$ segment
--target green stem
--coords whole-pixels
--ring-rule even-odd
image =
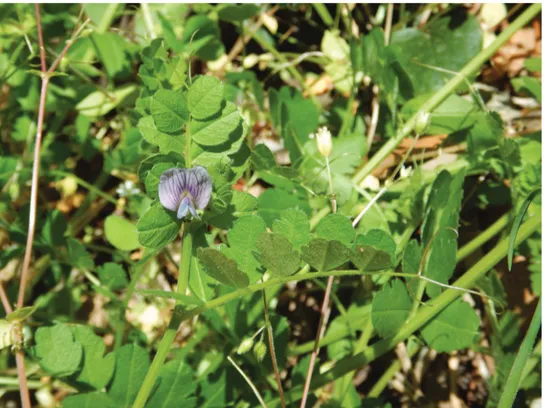
[[[537,306],[529,328],[512,366],[499,402],[498,408],[508,408],[513,406],[516,395],[521,384],[522,376],[524,373],[527,362],[530,356],[541,325],[541,299],[540,299]]]
[[[529,7],[506,29],[498,36],[494,42],[476,56],[455,76],[449,81],[437,92],[421,106],[420,110],[411,117],[400,130],[397,135],[384,144],[381,148],[353,177],[353,182],[358,184],[368,176],[388,155],[392,153],[402,140],[408,136],[414,131],[417,119],[420,112],[431,112],[446,99],[446,97],[455,91],[458,86],[464,83],[466,79],[475,74],[478,70],[512,35],[535,17],[539,12],[542,6],[540,3],[535,3]]]
[[[183,313],[179,313],[177,307],[180,302],[176,302],[176,307],[173,312],[171,320],[167,329],[164,334],[158,347],[157,352],[149,369],[132,408],[143,408],[151,392],[173,342],[178,329],[183,319]],[[184,230],[182,242],[181,257],[178,280],[177,293],[181,294],[185,294],[188,286],[189,273],[191,265],[193,245],[193,237],[189,223],[185,223],[183,227]]]
[[[314,2],[313,7],[316,11],[322,20],[329,28],[333,26],[334,22],[334,21],[325,4],[319,3],[315,3]]]
[[[465,292],[450,288],[433,300],[431,306],[420,309],[418,313],[403,326],[395,336],[383,339],[373,344],[361,353],[338,361],[333,368],[317,376],[312,383],[312,388],[316,389],[362,366],[367,364],[391,350],[398,343],[405,340],[416,331],[428,322],[448,305]],[[497,246],[483,257],[460,278],[452,284],[460,288],[469,289],[502,259],[507,255],[508,245],[508,239],[502,239]],[[516,242],[519,245],[541,227],[541,216],[537,215],[525,222],[519,230]],[[302,387],[298,386],[291,390],[286,399],[291,402],[295,401],[302,396]],[[275,400],[269,403],[269,407],[277,407],[279,401]]]
[[[368,394],[367,397],[372,398],[378,398],[393,377],[401,368],[401,361],[398,359],[396,359],[383,374],[378,381],[377,381]],[[408,355],[410,358],[414,356],[420,348],[420,344],[415,342],[408,342]]]
[[[509,214],[507,213],[501,217],[494,223],[484,231],[482,232],[476,237],[458,250],[457,255],[457,262],[461,261],[478,249],[481,249],[483,245],[505,228],[508,224],[509,218]]]

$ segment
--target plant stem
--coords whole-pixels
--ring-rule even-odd
[[[501,217],[494,223],[472,240],[458,250],[457,254],[456,261],[459,262],[463,260],[468,256],[478,249],[481,249],[483,245],[505,228],[508,224],[509,218],[509,214],[507,213]]]
[[[334,21],[326,6],[326,4],[320,3],[314,3],[313,6],[317,13],[320,17],[321,19],[329,28],[333,26],[334,22]]]
[[[540,298],[532,319],[530,326],[522,343],[512,366],[500,399],[499,401],[498,408],[508,408],[513,406],[516,395],[521,384],[522,376],[524,373],[527,362],[530,356],[541,325],[541,300]]]
[[[462,295],[464,291],[448,289],[432,301],[432,305],[424,307],[398,331],[396,335],[379,341],[366,348],[363,352],[338,361],[334,367],[316,377],[313,384],[313,388],[318,388],[368,363],[385,354],[400,342],[405,340],[416,331],[428,322],[448,305]],[[508,245],[508,239],[502,239],[497,246],[483,257],[452,285],[460,288],[469,289],[502,259],[507,255]],[[526,221],[519,230],[516,241],[518,245],[540,228],[542,215],[538,214]],[[302,387],[295,387],[289,393],[287,399],[294,402],[303,395]],[[270,407],[278,406],[278,401],[275,400],[269,403]]]
[[[536,3],[529,7],[485,49],[476,56],[454,77],[449,81],[437,92],[422,105],[419,111],[414,114],[405,124],[395,137],[392,138],[379,149],[372,157],[354,176],[352,181],[358,184],[368,176],[387,156],[393,152],[403,139],[411,134],[415,128],[416,122],[420,112],[431,112],[451,94],[460,85],[465,82],[467,78],[474,74],[512,35],[537,15],[543,5]]]
[[[319,351],[319,343],[324,334],[330,315],[330,304],[329,300],[331,293],[334,280],[334,276],[329,276],[324,294],[323,301],[320,312],[320,319],[318,324],[314,347],[311,355],[306,377],[304,388],[304,391],[300,407],[305,408],[307,400],[316,359]],[[329,159],[328,155],[325,155],[329,185],[329,189],[331,202],[331,209],[333,214],[336,214],[337,210],[337,206],[331,172]]]
[[[401,367],[401,363],[399,358],[392,363],[375,384],[370,391],[367,396],[370,398],[377,398],[383,391],[393,376],[399,371]],[[416,343],[408,343],[408,355],[410,358],[414,356],[420,348],[420,345]]]
[[[263,399],[258,390],[251,380],[249,378],[243,371],[236,363],[232,358],[231,356],[226,356],[229,361],[234,367],[241,375],[248,384],[254,393],[257,399],[263,408],[267,408],[267,407]]]
[[[285,403],[283,390],[276,357],[275,350],[273,332],[272,326],[269,318],[267,298],[266,293],[266,289],[262,290],[263,298],[263,307],[269,342],[270,356],[276,381],[278,388],[279,395],[282,408],[286,407]]]
[[[174,309],[169,325],[164,334],[158,347],[157,352],[149,369],[135,401],[132,408],[143,408],[151,392],[173,342],[178,329],[183,319],[183,313],[178,308],[180,302],[176,301],[176,306]],[[185,294],[188,286],[188,281],[192,258],[193,244],[193,237],[190,224],[186,222],[183,226],[183,235],[178,280],[177,293],[181,294]]]

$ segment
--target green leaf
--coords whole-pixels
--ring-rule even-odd
[[[254,149],[251,154],[251,161],[256,170],[268,170],[274,168],[276,165],[276,161],[274,155],[268,147],[264,144],[258,144]]]
[[[384,252],[389,255],[390,263],[394,261],[396,257],[396,244],[391,235],[383,230],[379,229],[373,229],[362,235],[357,235],[354,245],[371,246],[379,250]]]
[[[178,153],[171,153],[167,154],[158,154],[152,155],[143,160],[140,164],[138,171],[138,177],[140,181],[144,182],[148,173],[153,167],[155,165],[159,163],[168,163],[172,166],[169,167],[185,167],[185,162],[183,157]]]
[[[236,190],[232,190],[232,198],[225,211],[218,215],[211,217],[208,221],[209,224],[227,230],[231,229],[238,218],[251,213],[256,210],[258,206],[258,202],[257,198],[250,194]]]
[[[210,76],[201,76],[192,84],[188,94],[188,106],[192,116],[196,119],[201,120],[206,119],[215,114],[220,110],[223,99],[223,94],[224,90],[223,83],[218,78]]]
[[[57,210],[48,213],[42,229],[41,235],[44,242],[52,247],[64,245],[65,240],[64,234],[67,232],[67,223],[64,214]]]
[[[162,248],[174,240],[178,235],[181,223],[176,217],[175,214],[164,209],[161,204],[157,202],[142,216],[137,225],[138,233],[138,237],[140,244],[146,247],[156,249]]]
[[[82,361],[83,351],[82,345],[74,341],[74,337],[69,327],[63,324],[55,324],[57,325],[46,327],[41,327],[36,331],[35,338],[36,344],[35,351],[41,366],[52,375],[60,377],[69,376],[77,371]]]
[[[319,223],[316,227],[316,235],[320,238],[331,240],[335,240],[347,246],[351,246],[356,234],[351,222],[348,217],[340,214],[329,214],[319,222]]]
[[[352,262],[359,270],[368,272],[386,269],[392,266],[390,254],[375,247],[370,245],[361,244],[355,244],[350,254],[350,259]]]
[[[108,262],[103,265],[97,269],[97,273],[99,277],[101,282],[110,289],[114,291],[120,290],[124,288],[128,285],[128,281],[127,276],[125,270],[121,266],[117,264],[112,262]]]
[[[220,38],[220,30],[217,22],[204,15],[195,15],[186,20],[184,24],[181,42],[185,48],[185,52],[189,53],[193,52],[202,59],[209,61],[216,60],[224,54],[225,50]]]
[[[4,319],[0,319],[0,350],[10,346],[14,343],[14,340],[12,332],[12,327],[10,323],[6,320]]]
[[[302,259],[319,272],[326,272],[342,265],[348,261],[349,257],[349,250],[344,245],[337,241],[331,241],[319,238],[311,240],[308,246],[302,246]]]
[[[183,125],[189,120],[189,112],[184,94],[170,90],[161,89],[156,92],[151,99],[150,109],[152,117],[157,129],[161,132],[174,133],[182,129]]]
[[[28,306],[16,310],[6,315],[6,320],[11,323],[16,322],[21,322],[25,320],[33,314],[38,308],[35,306]]]
[[[201,264],[197,256],[197,248],[205,248],[209,246],[206,235],[207,229],[207,225],[203,225],[199,228],[192,229],[193,237],[193,246],[191,267],[189,275],[189,286],[192,294],[202,301],[206,302],[212,299],[215,294],[215,288],[217,285],[217,281],[207,274]]]
[[[267,227],[273,224],[274,220],[279,219],[283,210],[294,208],[298,208],[304,211],[309,208],[308,204],[302,200],[300,196],[294,194],[287,191],[275,188],[269,188],[264,193],[259,196],[258,201],[259,201],[258,214],[265,220]]]
[[[251,252],[251,249],[254,248],[262,232],[266,230],[265,224],[262,218],[256,215],[248,215],[240,218],[234,224],[233,228],[227,233],[229,247],[223,246],[220,248],[221,252],[229,258],[235,261],[239,269],[249,277],[250,283],[254,283],[261,278],[262,274],[260,270],[260,265]]]
[[[300,265],[300,255],[293,247],[285,236],[273,233],[263,232],[256,243],[256,247],[259,252],[258,261],[269,271],[272,276],[279,277],[288,276],[296,272]]]
[[[511,271],[515,242],[519,228],[530,204],[537,195],[537,194],[541,193],[541,187],[532,191],[525,199],[521,205],[519,210],[513,222],[512,228],[510,233],[508,249],[508,265],[509,271]]]
[[[147,174],[145,180],[145,185],[147,194],[153,199],[158,199],[158,187],[160,180],[160,176],[167,170],[173,167],[171,163],[165,163],[163,162],[155,164]]]
[[[524,62],[525,67],[530,71],[533,72],[541,72],[542,70],[542,58],[540,57],[533,57],[529,58],[526,58]]]
[[[136,225],[121,216],[111,215],[105,218],[104,230],[106,238],[115,248],[125,251],[131,251],[140,247],[140,244],[138,240],[138,231]]]
[[[115,402],[105,393],[101,392],[94,392],[90,393],[85,393],[73,395],[68,396],[62,400],[62,408],[94,408],[98,407],[105,408],[116,408],[117,406]]]
[[[372,302],[372,309],[371,314],[372,324],[377,333],[382,337],[387,337],[392,336],[397,333],[409,317],[412,306],[412,300],[409,293],[404,284],[400,279],[394,279],[383,287],[376,295]]]
[[[235,23],[244,21],[258,14],[260,9],[259,7],[253,4],[243,4],[237,5],[229,4],[219,5],[217,13],[220,19],[223,20]]]
[[[422,250],[420,244],[415,240],[413,239],[409,241],[403,254],[402,265],[402,269],[404,273],[418,274],[420,266],[422,255]]]
[[[462,349],[467,348],[474,344],[479,334],[479,317],[469,304],[459,299],[450,304],[438,314],[427,324],[421,330],[422,337],[429,346],[439,352],[449,352]]]
[[[540,80],[534,77],[522,76],[523,77],[513,78],[511,82],[516,92],[520,93],[524,93],[533,96],[540,104],[542,101],[542,85]]]
[[[88,117],[99,117],[105,115],[117,107],[126,99],[134,93],[138,88],[134,85],[126,85],[118,88],[114,91],[107,95],[102,91],[95,91],[88,95],[76,105],[76,109],[82,114]]]
[[[306,214],[301,210],[297,208],[292,208],[282,211],[280,214],[280,219],[273,222],[272,231],[285,236],[294,247],[299,250],[310,241],[310,223]]]
[[[75,377],[76,382],[85,384],[99,390],[105,387],[109,382],[113,375],[115,364],[115,357],[113,353],[104,356],[105,346],[102,338],[98,336],[88,326],[72,326],[71,329],[75,339],[83,348],[83,365],[81,370]]]
[[[147,406],[155,408],[176,408],[180,407],[180,402],[183,401],[183,407],[196,407],[196,397],[189,397],[196,392],[198,383],[193,380],[193,373],[191,367],[182,360],[176,359],[165,364],[161,369],[159,376],[159,385],[157,389],[150,398]]]
[[[118,33],[107,32],[105,33],[92,32],[90,38],[96,50],[96,53],[110,78],[114,78],[120,74],[129,72],[130,67],[130,63],[126,52],[127,48],[125,41],[122,36]]]
[[[71,265],[77,268],[90,269],[94,269],[94,262],[90,254],[86,250],[84,246],[77,240],[73,238],[68,237],[66,241],[67,253],[67,259],[70,264]]]
[[[144,116],[138,122],[138,128],[145,140],[154,145],[158,146],[161,152],[166,154],[172,152],[179,152],[183,151],[185,140],[184,135],[180,133],[176,134],[168,134],[158,130],[153,120],[153,116]]]
[[[197,252],[198,257],[206,273],[221,283],[237,288],[246,288],[249,284],[249,280],[247,275],[240,271],[234,261],[226,257],[223,253],[211,248],[199,248]]]
[[[482,40],[482,33],[477,19],[470,15],[465,17],[456,12],[454,15],[445,17],[425,25],[424,29],[406,28],[392,32],[390,44],[396,47],[403,61],[402,65],[407,72],[415,86],[416,95],[440,89],[451,76],[439,71],[419,64],[424,64],[458,72],[481,50]]]
[[[108,394],[116,403],[117,407],[130,408],[142,384],[150,365],[148,352],[144,349],[134,344],[128,344],[115,351],[115,370],[112,382],[109,387]]]
[[[453,177],[446,171],[442,171],[434,181],[430,192],[427,204],[427,214],[422,228],[423,246],[430,246],[424,266],[424,275],[441,283],[447,283],[453,274],[456,265],[457,237],[455,231],[458,226],[463,190],[464,172],[459,172]],[[443,291],[439,285],[426,285],[426,292],[431,297],[436,297]]]
[[[190,124],[190,130],[192,138],[195,142],[204,146],[213,146],[228,142],[229,141],[229,137],[238,127],[242,120],[237,108],[232,102],[226,102],[220,113],[204,121],[192,120]]]
[[[142,289],[138,290],[135,290],[145,296],[157,297],[170,299],[174,299],[178,301],[183,305],[190,306],[200,306],[205,303],[199,299],[192,296],[186,295],[179,293],[170,291],[166,291],[149,289]]]

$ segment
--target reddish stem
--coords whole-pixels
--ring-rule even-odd
[[[321,309],[321,314],[318,326],[316,338],[310,360],[305,383],[300,407],[304,408],[306,404],[309,392],[313,372],[316,358],[319,351],[319,343],[324,334],[324,330],[330,314],[329,302],[330,294],[332,290],[332,285],[334,280],[334,276],[329,276]]]

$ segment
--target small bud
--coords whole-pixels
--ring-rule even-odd
[[[416,134],[419,135],[423,134],[429,125],[430,123],[430,113],[427,111],[420,111],[418,114],[416,121],[415,128]]]
[[[244,339],[243,339],[239,346],[237,350],[237,354],[244,354],[253,348],[254,340],[251,338],[246,338]]]
[[[332,151],[332,139],[331,134],[327,127],[322,127],[318,129],[316,134],[317,144],[318,149],[324,157],[329,157]]]
[[[266,355],[267,351],[267,348],[264,342],[258,342],[255,346],[253,350],[254,354],[258,361],[262,361]]]
[[[378,178],[372,175],[368,175],[363,181],[360,185],[363,188],[373,191],[378,191],[380,188],[380,182]]]

